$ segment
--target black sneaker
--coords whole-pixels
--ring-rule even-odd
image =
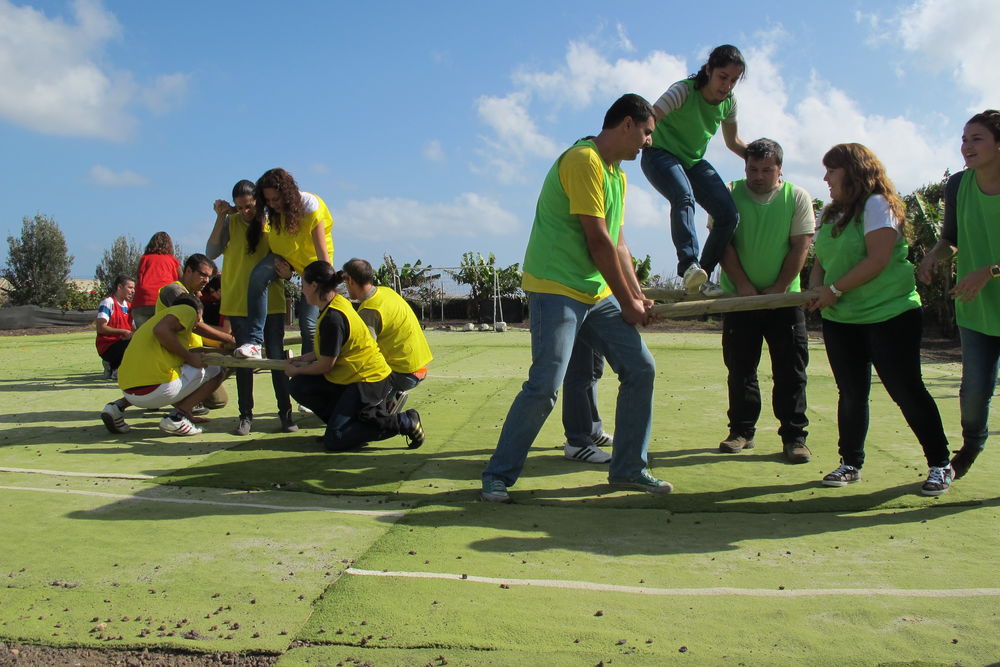
[[[928,476],[921,488],[921,494],[928,496],[939,496],[949,491],[954,476],[954,472],[951,465],[944,467],[930,467]]]
[[[410,409],[403,413],[410,421],[410,429],[404,434],[409,438],[408,448],[413,449],[419,448],[424,442],[424,434],[420,418],[418,411],[414,409]]]

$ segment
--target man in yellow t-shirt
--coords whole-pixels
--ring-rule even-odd
[[[394,391],[387,404],[388,411],[393,414],[399,411],[407,399],[408,391],[416,387],[427,376],[427,366],[433,357],[421,326],[413,310],[401,296],[389,287],[374,285],[374,275],[371,264],[365,260],[355,258],[344,264],[345,284],[351,299],[359,302],[358,313],[371,332],[392,371],[390,378]]]
[[[190,349],[190,335],[200,316],[202,306],[200,300],[190,294],[182,294],[175,299],[173,305],[157,313],[136,331],[119,367],[118,383],[123,392],[123,397],[106,405],[101,413],[102,421],[111,433],[127,433],[131,429],[124,419],[124,410],[131,405],[147,409],[158,409],[172,404],[176,409],[158,423],[160,429],[172,435],[196,435],[203,431],[193,423],[192,409],[218,388],[224,377],[219,366],[205,366],[200,354]]]

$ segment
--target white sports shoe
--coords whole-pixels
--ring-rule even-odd
[[[564,458],[585,463],[600,464],[608,463],[611,459],[612,455],[590,444],[583,447],[578,447],[565,442],[564,447]]]
[[[599,435],[591,437],[594,445],[602,447],[609,446],[613,445],[613,435],[602,430],[602,431]]]
[[[113,402],[111,402],[104,407],[101,413],[102,420],[107,428],[111,433],[120,434],[128,433],[131,429],[124,419],[124,411]]]
[[[176,420],[170,416],[166,416],[159,422],[159,428],[163,431],[169,434],[183,436],[188,436],[197,435],[203,433],[202,429],[194,425],[188,418],[183,416]]]
[[[719,285],[711,281],[707,280],[700,286],[699,291],[702,296],[709,298],[716,298],[724,296],[726,294]]]
[[[708,274],[697,263],[693,263],[685,271],[683,277],[683,282],[685,289],[690,293],[696,293],[702,285],[708,280]]]
[[[237,347],[234,351],[234,356],[238,358],[253,359],[262,360],[262,346],[257,344],[248,343]]]

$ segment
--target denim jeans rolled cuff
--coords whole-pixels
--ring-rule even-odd
[[[962,377],[960,391],[960,404],[963,447],[975,451],[983,451],[989,432],[989,415],[991,401],[996,388],[998,372],[1000,368],[1000,336],[994,336],[959,326],[962,351]]]
[[[668,151],[653,147],[643,149],[640,165],[650,184],[670,202],[670,225],[671,237],[678,257],[677,274],[682,275],[692,263],[698,262],[710,275],[718,264],[738,224],[739,216],[730,192],[712,165],[704,159],[686,169],[677,157]],[[694,207],[696,201],[713,219],[713,227],[709,234],[700,258]]]
[[[319,311],[319,307],[306,303],[304,299],[299,301],[299,317],[298,319],[301,338],[301,354],[304,355],[314,351],[314,341]]]
[[[248,319],[247,342],[262,345],[264,341],[264,335],[263,331],[267,312],[268,288],[271,282],[277,279],[278,275],[275,268],[275,261],[279,256],[269,252],[251,271],[248,282],[247,319]]]
[[[585,343],[577,338],[567,369],[562,386],[562,420],[566,442],[572,446],[583,447],[592,444],[592,439],[603,432],[603,425],[597,405],[597,383],[603,375],[604,359]]]
[[[389,378],[392,386],[396,392],[402,392],[409,391],[415,388],[422,380],[412,373],[405,373],[392,371]]]
[[[591,305],[560,295],[531,292],[529,296],[532,360],[527,380],[511,405],[503,426],[496,449],[482,474],[483,480],[499,479],[509,486],[515,484],[521,473],[529,450],[555,403],[558,391],[564,380],[576,340],[580,338],[598,353],[603,355],[620,380],[615,426],[615,437],[608,477],[616,480],[633,478],[646,468],[646,452],[651,431],[652,393],[655,364],[637,329],[623,320],[617,301],[612,296]]]

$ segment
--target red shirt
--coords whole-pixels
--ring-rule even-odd
[[[180,275],[180,263],[173,255],[157,254],[143,254],[140,259],[133,302],[132,307],[154,306],[160,289],[167,284],[177,281]]]

